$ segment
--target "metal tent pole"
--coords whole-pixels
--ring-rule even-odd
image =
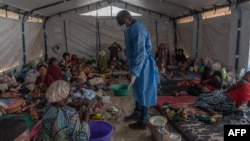
[[[24,26],[26,26],[24,24],[28,16],[27,17],[27,13],[23,15],[22,22],[22,34],[23,48],[23,66],[26,66],[26,51],[25,38],[25,32],[24,34],[25,30],[24,32],[25,28]]]
[[[45,58],[44,58],[46,62],[48,59],[48,55],[47,42],[47,38],[45,28],[46,30],[46,21],[47,21],[45,18],[43,26],[44,34],[44,42],[45,54]]]

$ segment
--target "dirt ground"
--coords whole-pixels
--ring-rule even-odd
[[[101,111],[105,113],[105,121],[109,122],[113,125],[114,129],[112,134],[111,141],[153,141],[151,135],[151,131],[150,129],[142,130],[136,130],[130,129],[128,128],[128,124],[133,122],[135,121],[128,122],[123,120],[124,116],[130,115],[133,110],[134,106],[134,100],[131,92],[130,95],[126,96],[115,96],[113,92],[114,91],[106,91],[107,95],[111,96],[110,97],[110,103],[105,103],[105,107]],[[113,115],[106,110],[112,106],[115,106],[119,111],[114,115]],[[150,110],[150,114],[153,115],[161,115],[153,106]],[[175,132],[171,126],[172,125],[168,125],[168,128],[170,132]],[[162,141],[171,141],[166,139],[162,139]],[[184,141],[184,139],[181,140]]]

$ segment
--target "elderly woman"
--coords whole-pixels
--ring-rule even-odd
[[[81,122],[81,121],[78,114],[75,109],[65,105],[69,96],[70,88],[69,84],[66,81],[62,80],[57,80],[51,84],[46,93],[46,98],[48,102],[48,104],[45,109],[44,114],[41,121],[41,124],[38,135],[35,140],[52,141],[87,141],[88,139],[89,134],[89,130],[88,126],[86,122]]]

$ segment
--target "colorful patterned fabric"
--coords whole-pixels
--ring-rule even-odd
[[[207,123],[212,123],[216,122],[216,119],[212,117],[207,115],[197,114],[198,113],[194,114],[191,114],[187,113],[184,109],[178,108],[174,108],[171,103],[166,102],[166,103],[163,104],[162,112],[167,118],[169,120],[176,122],[190,122],[201,121]]]
[[[71,62],[67,62],[66,64],[65,60],[62,60],[59,65],[60,68],[62,72],[62,79],[66,81],[71,77],[72,77],[70,70],[72,66]],[[67,64],[67,68],[66,66]]]
[[[185,113],[192,115],[208,115],[208,113],[194,106],[194,102],[195,102],[197,98],[196,96],[192,96],[186,95],[188,96],[158,96],[157,108],[160,109],[164,108],[167,105],[165,104],[170,104],[172,108],[179,109],[183,109]]]
[[[20,108],[21,110],[22,105],[26,102],[24,99],[12,98],[7,98],[5,99],[0,99],[0,103],[2,103],[7,106],[7,111],[8,113],[12,113],[17,112]]]
[[[236,104],[233,100],[223,93],[218,93],[216,94],[211,93],[207,94],[201,94],[195,102],[195,106],[200,107],[204,107],[204,108],[208,107],[218,111],[227,112],[231,112],[236,110],[237,108]]]
[[[57,108],[51,105],[46,106],[44,115],[41,121],[41,127],[40,127],[38,136],[34,139],[40,141],[40,140],[47,141],[88,141],[89,129],[87,125],[88,124],[81,124],[80,121],[78,114],[73,108],[66,106],[65,106],[61,108]]]
[[[35,83],[36,79],[40,74],[39,73],[36,69],[32,69],[28,71],[26,76],[25,79],[25,83]]]

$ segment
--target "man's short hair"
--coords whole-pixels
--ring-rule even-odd
[[[66,56],[70,56],[71,55],[67,52],[63,53],[62,57],[65,58]]]
[[[127,10],[123,10],[121,11],[117,14],[116,18],[118,22],[123,20],[123,19],[127,17],[128,18],[132,17],[131,16],[130,14]]]

